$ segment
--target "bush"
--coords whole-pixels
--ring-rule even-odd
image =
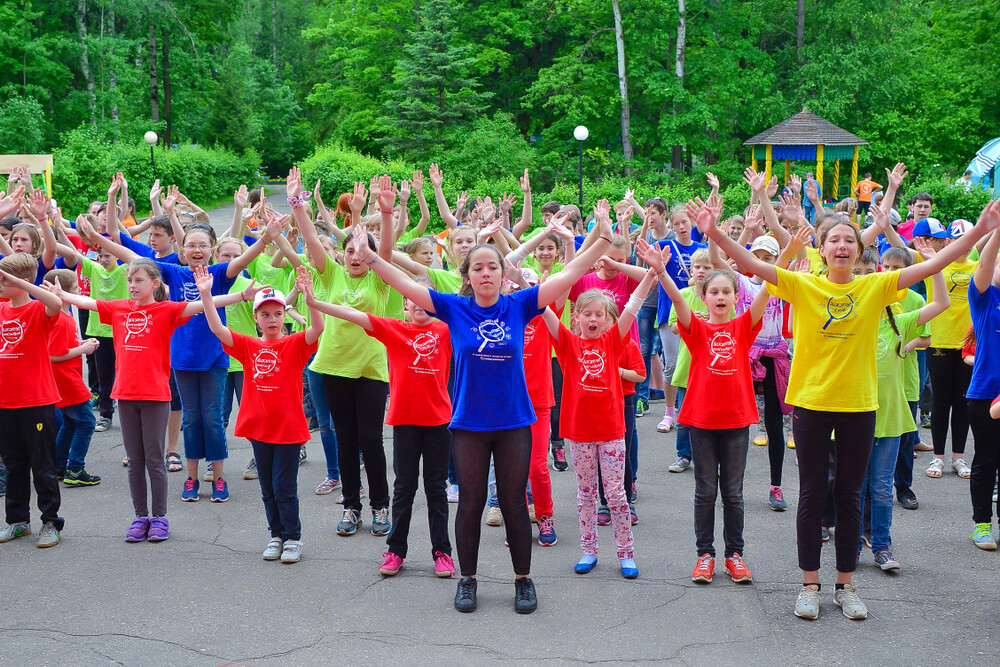
[[[936,217],[945,225],[956,219],[965,219],[975,223],[982,210],[991,199],[991,193],[976,188],[966,192],[963,187],[954,185],[954,181],[947,177],[939,176],[916,181],[907,187],[904,180],[905,194],[897,196],[896,204],[902,214],[905,210],[905,201],[910,197],[921,192],[928,192],[934,199],[932,216]]]
[[[47,117],[38,101],[30,97],[24,97],[14,94],[0,103],[0,145],[5,153],[16,154],[35,154],[43,152],[48,124]]]
[[[59,202],[64,215],[68,218],[86,210],[92,200],[106,200],[108,183],[115,172],[122,171],[129,183],[129,195],[136,200],[138,211],[148,210],[148,194],[154,179],[148,146],[144,144],[109,144],[98,131],[88,126],[67,133],[63,145],[54,152],[53,195]],[[209,149],[196,146],[183,146],[170,151],[156,145],[155,149],[155,178],[159,178],[162,185],[175,185],[194,202],[206,204],[229,197],[242,183],[254,188],[260,179],[258,175],[259,156],[251,150],[241,157],[225,149]]]

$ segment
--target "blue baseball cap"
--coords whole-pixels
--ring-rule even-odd
[[[913,229],[912,237],[930,237],[940,239],[948,238],[949,234],[947,230],[937,218],[930,217],[922,220],[916,223]]]

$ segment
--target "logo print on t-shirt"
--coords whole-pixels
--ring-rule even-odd
[[[526,347],[531,343],[534,337],[535,333],[535,325],[527,325],[525,329],[525,334],[524,338],[525,346]]]
[[[889,348],[889,344],[887,340],[883,336],[879,336],[877,343],[877,359],[881,359],[885,357],[887,353]]]
[[[709,344],[710,349],[713,355],[713,359],[709,366],[714,368],[719,361],[728,361],[732,359],[735,353],[736,346],[736,342],[732,335],[725,331],[718,331],[713,336]]]
[[[200,301],[200,295],[197,286],[194,282],[185,282],[182,286],[182,294],[185,301]]]
[[[849,293],[844,295],[830,297],[827,302],[826,307],[829,318],[822,328],[826,330],[829,325],[835,320],[842,320],[847,317],[853,312],[854,302],[853,295]]]
[[[506,323],[493,319],[488,319],[482,321],[475,330],[483,340],[477,351],[481,353],[488,344],[492,347],[510,337],[510,331]]]
[[[437,349],[438,337],[432,333],[426,332],[422,332],[417,334],[409,344],[417,355],[412,364],[416,365],[420,362],[421,358],[427,358],[436,353]]]
[[[582,355],[579,361],[584,369],[584,374],[580,382],[585,382],[590,377],[595,377],[599,376],[604,372],[605,366],[605,360],[603,354],[597,350],[583,350]]]
[[[107,275],[102,278],[102,291],[109,291],[113,289],[115,285],[115,279],[112,275]]]
[[[10,345],[17,345],[23,337],[24,333],[24,327],[20,321],[16,320],[6,320],[0,323],[0,338],[2,338],[3,344],[0,353],[5,353]]]
[[[143,311],[135,311],[127,314],[124,321],[124,327],[126,334],[123,344],[127,345],[133,336],[145,334],[151,319],[150,315]]]
[[[254,375],[252,379],[256,380],[263,375],[269,375],[277,369],[279,361],[277,353],[273,350],[265,348],[258,351],[253,360]]]
[[[950,279],[953,284],[948,293],[952,294],[956,288],[967,288],[972,279],[972,275],[970,273],[959,271],[951,273]],[[964,293],[962,296],[966,296]]]
[[[363,300],[363,291],[355,288],[346,288],[343,293],[342,300],[345,305],[356,307],[362,304]]]

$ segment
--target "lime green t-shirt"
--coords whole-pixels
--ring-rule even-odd
[[[907,402],[914,402],[919,400],[920,388],[920,380],[919,365],[917,355],[915,351],[904,358],[904,390]],[[907,297],[900,304],[904,313],[920,310],[926,303],[924,297],[912,290],[908,290]],[[916,328],[916,337],[930,337],[930,332],[929,322]]]
[[[408,243],[426,234],[426,229],[424,233],[419,233],[417,227],[415,227],[406,231],[398,238],[397,243]]]
[[[119,265],[108,272],[102,265],[87,258],[81,258],[81,273],[87,276],[91,283],[91,298],[102,301],[107,301],[128,298],[127,279],[127,265]],[[88,319],[86,335],[92,337],[112,337],[112,325],[102,324],[95,311]]]
[[[458,294],[462,285],[462,277],[455,271],[449,271],[440,269],[428,268],[429,279],[433,282],[436,290],[443,293]]]
[[[671,380],[672,385],[686,389],[687,385],[691,359],[690,353],[685,342],[681,339],[674,373]],[[693,312],[708,312],[708,307],[702,299],[695,294],[694,287],[686,287],[679,291]],[[676,308],[671,308],[671,312],[668,318],[668,325],[672,325],[677,322]],[[735,318],[735,307],[730,313],[730,319]]]
[[[309,368],[318,373],[350,378],[364,377],[387,382],[388,377],[386,349],[382,343],[366,334],[364,329],[355,324],[330,316],[325,316],[325,327],[320,339],[317,353]],[[315,273],[315,283],[321,286],[327,302],[338,305],[345,305],[379,317],[387,317],[390,288],[373,270],[358,278],[351,277],[344,268],[331,259],[326,259],[324,271]]]
[[[227,327],[233,332],[257,338],[258,333],[253,314],[253,301],[241,301],[225,307]],[[229,292],[231,294],[241,292],[252,282],[241,273],[236,278]],[[243,365],[234,357],[230,357],[229,373],[243,371]]]
[[[904,387],[904,359],[897,354],[897,347],[905,344],[916,337],[919,311],[902,312],[894,317],[899,337],[893,330],[884,311],[879,323],[876,354],[876,361],[878,405],[876,416],[875,437],[896,437],[917,429],[907,404]],[[913,354],[907,356],[917,357]]]

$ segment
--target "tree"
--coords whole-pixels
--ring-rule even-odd
[[[612,0],[612,6],[615,30],[618,74],[621,103],[621,127],[624,158],[626,162],[632,161],[633,155],[630,133],[630,113],[626,73],[626,66],[622,23],[618,0]]]
[[[45,151],[47,123],[43,109],[36,99],[14,95],[6,98],[0,104],[0,145],[5,153],[22,154],[41,153]]]

